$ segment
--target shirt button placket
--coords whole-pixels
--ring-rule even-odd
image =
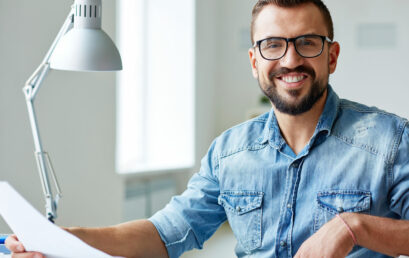
[[[291,250],[291,238],[291,229],[293,225],[293,211],[294,203],[292,203],[294,190],[296,186],[296,179],[299,172],[298,172],[300,165],[300,161],[295,159],[288,167],[288,173],[287,180],[291,180],[287,184],[289,188],[285,190],[289,193],[286,197],[287,201],[286,208],[281,215],[280,221],[279,235],[277,235],[277,240],[282,239],[281,241],[277,242],[276,256],[281,257],[288,257]]]
[[[290,194],[288,202],[286,206],[288,211],[286,216],[286,220],[288,223],[289,224],[288,227],[291,227],[292,223],[292,219],[293,205],[290,201],[294,197],[291,195]],[[290,166],[290,170],[292,170],[292,174],[296,177],[300,165],[300,161],[296,160],[298,161],[294,161]],[[280,240],[280,246],[283,252],[282,255],[283,255],[288,252],[283,250],[289,248],[287,241],[282,240],[281,242]],[[292,190],[294,186],[295,188],[294,184],[292,184],[291,188]],[[290,230],[292,229],[287,229]]]

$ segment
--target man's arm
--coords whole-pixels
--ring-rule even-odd
[[[358,244],[371,250],[386,254],[395,257],[399,255],[409,255],[409,220],[399,220],[379,217],[362,214],[355,214],[351,213],[349,214],[345,214],[345,219],[356,235]]]
[[[160,237],[154,225],[149,220],[138,220],[112,226],[100,228],[84,228],[78,227],[66,228],[64,229],[78,237],[88,244],[111,255],[127,257],[168,257],[166,248]],[[23,250],[17,248],[22,245],[13,238],[8,238],[6,241],[6,245],[10,250],[14,252],[13,257],[18,258],[34,257],[34,253],[19,253]]]
[[[395,257],[401,255],[409,255],[409,220],[398,220],[355,213],[343,213],[341,216],[351,228],[357,240],[358,245],[380,253]],[[352,238],[349,234],[348,230],[341,220],[335,217],[302,244],[295,257],[344,257],[350,252],[354,245]]]

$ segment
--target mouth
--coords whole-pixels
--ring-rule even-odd
[[[286,74],[278,76],[276,76],[277,79],[282,82],[287,87],[294,88],[302,86],[302,85],[306,80],[308,78],[307,74],[293,73],[289,73],[291,74]]]

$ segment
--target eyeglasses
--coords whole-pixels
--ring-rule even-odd
[[[254,49],[257,46],[259,50],[262,57],[267,60],[277,60],[281,58],[286,54],[288,47],[289,42],[293,42],[296,52],[301,56],[307,58],[311,58],[319,56],[322,52],[324,47],[324,42],[327,41],[332,44],[332,41],[328,37],[319,35],[303,35],[293,38],[272,37],[260,40],[253,45]]]

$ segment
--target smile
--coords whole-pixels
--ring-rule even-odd
[[[284,76],[280,77],[280,79],[288,83],[294,83],[302,81],[302,80],[307,77],[303,75],[298,75],[300,76]]]

